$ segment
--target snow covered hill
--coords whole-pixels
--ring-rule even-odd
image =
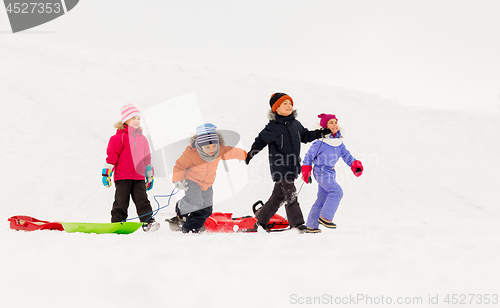
[[[500,149],[497,134],[500,130],[500,114],[471,113],[404,107],[370,94],[330,86],[201,68],[167,65],[156,61],[90,53],[36,44],[21,36],[5,36],[0,42],[0,101],[4,128],[0,134],[1,181],[0,220],[5,224],[0,230],[1,263],[0,301],[4,307],[18,304],[20,299],[31,298],[43,307],[131,307],[141,305],[188,307],[223,307],[290,306],[310,298],[331,295],[333,299],[361,295],[374,298],[422,298],[422,306],[428,305],[429,295],[443,298],[448,294],[498,294],[500,271],[499,219]],[[338,230],[324,230],[320,235],[300,235],[290,232],[279,234],[218,234],[184,235],[171,232],[165,224],[154,234],[138,232],[128,236],[75,234],[54,231],[18,232],[9,229],[7,217],[23,214],[50,221],[108,222],[114,190],[101,187],[100,170],[105,158],[105,149],[122,105],[132,102],[144,110],[184,94],[195,93],[204,120],[241,134],[240,145],[248,150],[255,137],[267,122],[268,99],[276,91],[286,92],[293,97],[301,123],[310,128],[317,127],[319,113],[335,113],[345,131],[345,144],[354,156],[364,162],[365,174],[356,179],[341,160],[338,165],[339,181],[344,190],[344,198],[335,219]],[[271,187],[265,150],[247,168],[247,178],[239,180],[240,173],[231,175],[232,180],[247,183],[239,193],[215,205],[215,211],[231,212],[236,216],[250,215],[250,205],[256,200],[269,198]],[[301,188],[299,199],[305,216],[315,199],[316,187],[314,183]],[[169,193],[171,189],[169,178],[158,178],[150,196]],[[172,216],[174,210],[168,206],[157,215],[159,221]],[[220,185],[215,187],[215,194],[230,189]],[[131,217],[136,213],[131,205]]]

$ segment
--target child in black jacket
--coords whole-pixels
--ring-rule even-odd
[[[256,138],[245,160],[246,164],[259,152],[266,146],[269,146],[269,160],[271,175],[275,183],[273,192],[269,199],[256,214],[257,221],[256,228],[260,226],[267,230],[267,224],[269,221],[278,210],[280,206],[284,204],[288,220],[291,228],[296,228],[301,232],[319,232],[319,229],[308,229],[304,224],[303,216],[297,198],[296,188],[293,182],[301,172],[300,143],[307,143],[323,137],[331,133],[329,129],[324,128],[319,130],[311,131],[303,127],[301,123],[296,119],[296,111],[293,110],[293,101],[291,97],[284,93],[276,93],[271,96],[270,103],[271,108],[270,117],[270,121]]]

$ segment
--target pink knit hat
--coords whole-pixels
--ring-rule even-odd
[[[320,118],[320,126],[326,128],[328,123],[331,119],[334,119],[338,121],[338,120],[335,115],[331,114],[327,114],[323,113],[319,115],[318,114],[318,118]]]
[[[121,114],[122,122],[124,123],[135,116],[140,116],[140,112],[139,111],[134,105],[130,104],[126,105],[121,108]]]

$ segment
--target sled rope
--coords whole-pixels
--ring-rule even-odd
[[[314,162],[317,157],[322,144],[324,143],[324,137],[322,137],[321,140],[321,142],[315,155],[311,163],[311,167],[312,166]],[[298,197],[302,189],[305,182],[306,181],[301,180],[302,182],[302,183],[299,189],[296,194],[296,199],[298,199]],[[280,207],[286,204],[286,201],[285,201],[278,207]],[[285,219],[287,219],[287,215],[285,215]]]
[[[316,159],[317,157],[322,144],[323,144],[324,137],[321,138],[321,143],[315,155],[311,164],[312,165]],[[296,198],[298,198],[299,195],[305,182],[302,180],[301,179],[302,183],[299,189],[296,194]],[[284,201],[280,204],[279,208],[280,208],[287,203]],[[245,215],[251,210],[249,210],[245,212],[242,214]],[[287,217],[285,214],[285,219],[287,219]]]
[[[135,217],[123,220],[122,222],[124,222],[135,219],[139,219],[150,214],[152,214],[150,218],[147,218],[149,219],[144,222],[146,222],[156,215],[161,209],[165,208],[170,205],[170,201],[172,196],[178,193],[181,190],[177,189],[177,191],[174,190],[176,190],[175,186],[174,188],[171,193],[172,194],[166,195],[156,195],[153,197],[158,206],[157,209],[137,217]],[[157,198],[166,198],[168,197],[169,198],[166,206],[160,206],[160,204]]]
[[[312,166],[317,157],[322,144],[325,142],[323,141],[325,137],[322,137],[321,142],[315,155],[311,163],[311,167]],[[302,180],[302,183],[300,188],[298,192],[297,193],[297,198],[300,193],[305,182],[305,181]]]
[[[316,159],[317,157],[322,144],[325,142],[323,141],[325,137],[322,137],[320,146],[319,146],[314,158],[311,164],[312,165]],[[298,198],[299,195],[305,182],[302,180],[301,179],[302,183],[299,189],[296,194],[296,198]],[[281,206],[285,205],[285,202],[282,202],[279,207],[281,208]],[[246,215],[251,209],[243,213],[243,215]],[[287,217],[285,214],[285,219],[287,219]]]
[[[70,214],[65,217],[62,221],[66,221],[66,219],[72,215],[76,210],[78,210],[81,205],[82,205],[96,193],[101,187],[101,185],[100,185],[96,188],[98,189],[95,189],[93,193],[89,195],[86,199],[77,206]]]

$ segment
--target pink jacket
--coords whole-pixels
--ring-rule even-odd
[[[107,155],[106,162],[110,164],[114,165],[114,181],[127,179],[132,180],[145,180],[145,167],[151,163],[151,158],[148,140],[145,136],[142,135],[142,129],[140,128],[136,130],[125,125],[123,129],[118,129],[115,135],[110,138],[107,149]]]

